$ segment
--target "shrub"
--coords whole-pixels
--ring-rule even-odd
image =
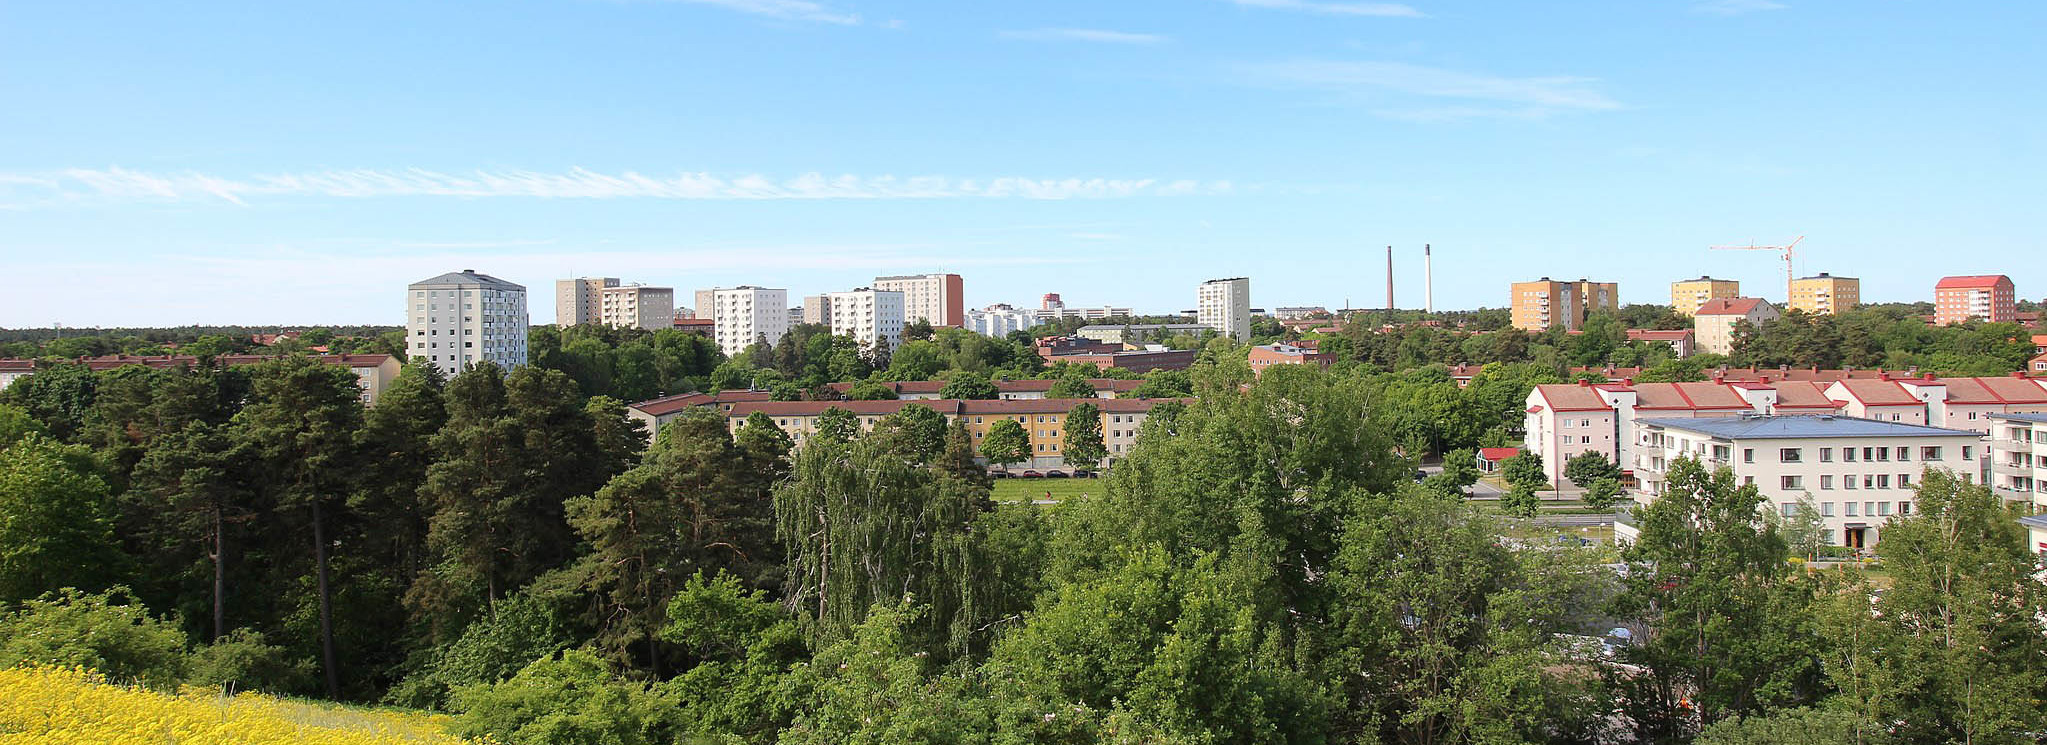
[[[186,639],[173,622],[155,618],[121,586],[104,593],[85,593],[69,588],[27,602],[0,617],[0,667],[34,664],[81,668],[99,673],[116,682],[137,683],[158,688],[170,688],[182,681],[186,663]]]
[[[192,657],[187,682],[228,692],[250,690],[276,693],[303,690],[311,687],[314,681],[314,668],[311,659],[292,659],[283,648],[268,644],[263,634],[249,629],[237,629],[211,644],[197,649]]]

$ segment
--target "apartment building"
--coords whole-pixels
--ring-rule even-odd
[[[971,330],[984,335],[998,338],[1006,336],[1012,332],[1031,328],[1039,324],[1038,314],[1031,310],[1015,308],[1007,304],[993,304],[981,309],[969,310],[967,314],[967,327]]]
[[[1727,355],[1733,353],[1737,323],[1743,320],[1755,326],[1780,316],[1777,309],[1762,299],[1735,297],[1708,300],[1694,311],[1694,335],[1699,348],[1705,352]]]
[[[1991,485],[1994,491],[2009,502],[2021,502],[2030,505],[2033,511],[2047,511],[2047,413],[1992,414],[1991,449]]]
[[[1022,424],[1029,438],[1032,455],[1027,461],[1005,465],[1015,468],[1053,468],[1092,467],[1096,464],[1068,464],[1063,455],[1065,417],[1076,402],[1062,399],[1023,400],[830,401],[748,402],[734,404],[726,413],[729,425],[736,431],[752,413],[759,412],[769,417],[801,447],[817,430],[817,419],[830,409],[840,409],[855,415],[863,432],[870,429],[883,418],[913,404],[929,407],[945,417],[947,422],[964,421],[977,448],[993,424],[1006,418]],[[1142,399],[1089,401],[1101,410],[1103,439],[1111,461],[1129,452],[1136,444],[1142,424],[1160,400]]]
[[[1254,375],[1261,375],[1267,368],[1278,365],[1317,365],[1325,367],[1331,363],[1331,359],[1318,350],[1284,343],[1255,346],[1250,349],[1248,355],[1248,363]]]
[[[1858,278],[1838,277],[1823,272],[1816,275],[1795,279],[1790,286],[1791,296],[1786,307],[1810,314],[1837,314],[1858,307],[1860,300],[1860,283]]]
[[[713,323],[714,339],[726,356],[736,356],[758,340],[773,345],[789,330],[789,311],[787,290],[741,285],[734,288],[713,288],[695,292],[697,318],[709,318]]]
[[[1973,320],[2001,323],[2017,322],[2015,289],[2011,280],[2005,275],[1946,276],[1936,283],[1934,293],[1935,325],[1951,325]]]
[[[1045,399],[1057,381],[1038,379],[993,381],[1000,400],[1030,400]],[[946,381],[900,381],[879,384],[896,394],[898,400],[939,400]],[[1093,389],[1089,397],[1106,399],[1124,396],[1139,387],[1144,381],[1106,378],[1092,378],[1087,381]],[[841,382],[828,384],[827,387],[842,397],[856,384]]]
[[[1675,311],[1688,317],[1693,315],[1708,300],[1740,297],[1739,281],[1717,279],[1702,275],[1700,278],[1675,282],[1671,286],[1671,305]]]
[[[965,323],[963,296],[963,280],[959,274],[926,274],[921,275],[877,277],[871,286],[874,290],[901,292],[904,297],[906,322],[923,320],[934,326],[964,327]]]
[[[1741,484],[1755,486],[1766,498],[1766,508],[1785,516],[1796,515],[1803,498],[1814,501],[1832,544],[1858,549],[1877,546],[1883,526],[1892,517],[1912,514],[1915,486],[1926,469],[1945,468],[1973,480],[1980,435],[1976,432],[1823,414],[1818,415],[1753,415],[1709,419],[1655,418],[1639,421],[1639,444],[1646,457],[1634,471],[1640,485],[1634,500],[1647,506],[1667,490],[1669,468],[1678,458],[1691,457],[1710,469],[1729,468]],[[1631,539],[1639,535],[1629,520],[1616,524],[1616,538]]]
[[[1205,281],[1199,286],[1197,292],[1197,322],[1201,325],[1214,329],[1220,334],[1241,342],[1249,339],[1251,317],[1249,279],[1240,277]]]
[[[828,295],[805,296],[802,301],[801,323],[812,325],[829,325],[831,321],[830,301]]]
[[[1575,282],[1561,282],[1544,277],[1536,281],[1515,283],[1510,287],[1510,307],[1513,327],[1526,331],[1538,332],[1560,326],[1567,331],[1579,329],[1590,313],[1603,310],[1618,312],[1619,306],[1618,283],[1596,283],[1582,278]]]
[[[1197,323],[1193,324],[1113,324],[1084,326],[1075,331],[1075,336],[1090,340],[1116,344],[1140,345],[1146,342],[1160,342],[1169,337],[1185,334],[1199,337],[1215,328],[1207,324]]]
[[[597,322],[607,326],[636,328],[652,330],[672,327],[674,312],[674,289],[667,287],[656,287],[634,284],[607,287],[600,290],[600,311]]]
[[[585,277],[556,280],[556,326],[563,327],[596,323],[600,322],[603,304],[603,290],[621,285],[619,278],[603,277]]]
[[[13,383],[34,373],[36,369],[35,361],[31,359],[0,359],[0,390],[4,390]]]
[[[1628,329],[1625,337],[1631,342],[1651,342],[1668,344],[1677,358],[1688,358],[1697,352],[1697,343],[1694,331],[1690,329],[1666,330],[1644,329]]]
[[[485,360],[507,369],[527,363],[528,313],[524,286],[466,269],[409,284],[407,317],[408,359],[430,363],[451,377]]]
[[[903,328],[906,321],[906,293],[868,288],[860,288],[850,291],[827,293],[831,333],[850,337],[868,346],[886,344],[889,350],[901,345]]]

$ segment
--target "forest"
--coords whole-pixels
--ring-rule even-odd
[[[1185,374],[1198,402],[1160,406],[1094,498],[1053,505],[994,502],[965,428],[919,409],[813,439],[800,450],[765,416],[732,428],[711,410],[681,418],[650,443],[609,396],[590,396],[562,370],[480,366],[448,380],[414,364],[373,407],[361,407],[347,372],[296,355],[224,370],[52,369],[0,390],[0,663],[65,662],[149,686],[202,685],[453,712],[457,734],[510,743],[1144,742],[1153,743],[2035,742],[2047,683],[2047,590],[2013,516],[1990,492],[1935,471],[1922,478],[1917,512],[1886,527],[1882,562],[1872,569],[1808,570],[1758,508],[1760,494],[1692,463],[1673,470],[1673,492],[1637,513],[1643,537],[1624,549],[1506,540],[1516,523],[1439,481],[1413,482],[1409,442],[1444,429],[1415,402],[1447,399],[1446,445],[1487,438],[1486,397],[1517,398],[1541,369],[1504,366],[1460,396],[1438,369],[1397,376],[1281,366],[1254,381],[1240,356],[1210,355]]]

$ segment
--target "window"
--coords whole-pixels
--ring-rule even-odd
[[[1591,426],[1591,423],[1589,419],[1581,419],[1579,422],[1579,427],[1583,428],[1587,428]]]
[[[1858,516],[1857,511],[1857,503],[1852,501],[1848,502],[1844,502],[1845,516],[1848,517],[1854,517]]]
[[[1857,481],[1854,474],[1843,476],[1842,483],[1843,488],[1847,490],[1853,490],[1857,489]]]
[[[1822,490],[1832,490],[1834,487],[1834,476],[1830,475],[1821,475],[1819,483]]]
[[[1856,462],[1857,460],[1856,450],[1853,448],[1843,448],[1843,458],[1845,462]]]
[[[1910,460],[1909,455],[1910,448],[1901,446],[1896,448],[1895,449],[1895,459],[1902,462]]]
[[[1793,517],[1797,514],[1798,506],[1797,502],[1785,502],[1780,504],[1780,514],[1784,517],[1788,518]]]
[[[1744,485],[1754,485],[1754,476],[1744,476]]]
[[[1821,515],[1824,517],[1830,517],[1834,516],[1835,508],[1835,503],[1830,501],[1821,503]]]
[[[1891,514],[1891,510],[1892,502],[1878,502],[1878,515],[1883,516],[1887,516]]]
[[[1882,462],[1888,462],[1890,459],[1890,448],[1879,447],[1875,449],[1876,460]]]
[[[1867,489],[1874,489],[1874,476],[1869,474],[1864,474],[1862,477],[1862,488]]]
[[[1936,461],[1941,459],[1942,455],[1940,446],[1929,446],[1927,447],[1922,447],[1920,457],[1921,461]]]
[[[1802,477],[1794,475],[1786,475],[1780,477],[1780,488],[1786,490],[1791,490],[1802,489]]]
[[[1910,488],[1910,474],[1898,474],[1898,485],[1902,488]]]
[[[1871,501],[1863,503],[1863,516],[1868,517],[1875,516],[1875,502]]]
[[[1912,502],[1908,501],[1900,501],[1898,504],[1899,515],[1908,515],[1912,514]]]
[[[1868,447],[1864,447],[1862,450],[1862,460],[1866,462],[1874,460],[1874,448]]]
[[[1751,448],[1743,448],[1743,463],[1755,463],[1754,454],[1754,450]]]
[[[1833,448],[1829,447],[1824,447],[1819,449],[1819,458],[1820,462],[1833,462]]]
[[[1890,476],[1887,474],[1876,475],[1877,483],[1877,488],[1884,489],[1890,488]]]
[[[1713,458],[1720,461],[1725,461],[1730,458],[1731,448],[1727,446],[1715,445],[1713,448]]]
[[[1966,461],[1972,459],[1973,446],[1962,446],[1961,453],[1961,458]]]
[[[1581,436],[1580,440],[1582,444],[1589,444],[1591,440],[1590,436]]]
[[[1787,463],[1793,463],[1802,462],[1802,449],[1798,448],[1782,448],[1780,451],[1780,462]]]

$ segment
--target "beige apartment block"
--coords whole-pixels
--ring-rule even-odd
[[[1620,306],[1617,283],[1600,283],[1582,279],[1575,281],[1555,281],[1545,277],[1536,281],[1511,284],[1510,307],[1513,327],[1526,331],[1539,332],[1556,326],[1568,330],[1578,330],[1591,312],[1603,310],[1617,312]]]
[[[1740,297],[1740,286],[1738,281],[1717,279],[1702,275],[1700,278],[1675,282],[1671,286],[1671,305],[1676,312],[1688,317],[1693,316],[1700,306],[1712,299]]]
[[[599,277],[585,277],[556,280],[556,326],[565,327],[599,322],[603,304],[603,291],[607,288],[618,287],[621,281],[617,278]]]
[[[1780,314],[1774,306],[1759,298],[1721,298],[1704,303],[1694,314],[1694,333],[1699,348],[1706,352],[1724,355],[1732,354],[1738,322],[1746,320],[1752,325],[1759,326],[1766,321],[1777,318]]]
[[[600,311],[597,321],[605,326],[638,328],[652,330],[672,327],[674,311],[674,289],[667,287],[651,287],[636,284],[604,288],[601,292]]]
[[[1791,294],[1788,307],[1805,313],[1831,315],[1854,309],[1860,302],[1860,279],[1849,277],[1839,277],[1823,272],[1816,275],[1794,280],[1790,288]]]

